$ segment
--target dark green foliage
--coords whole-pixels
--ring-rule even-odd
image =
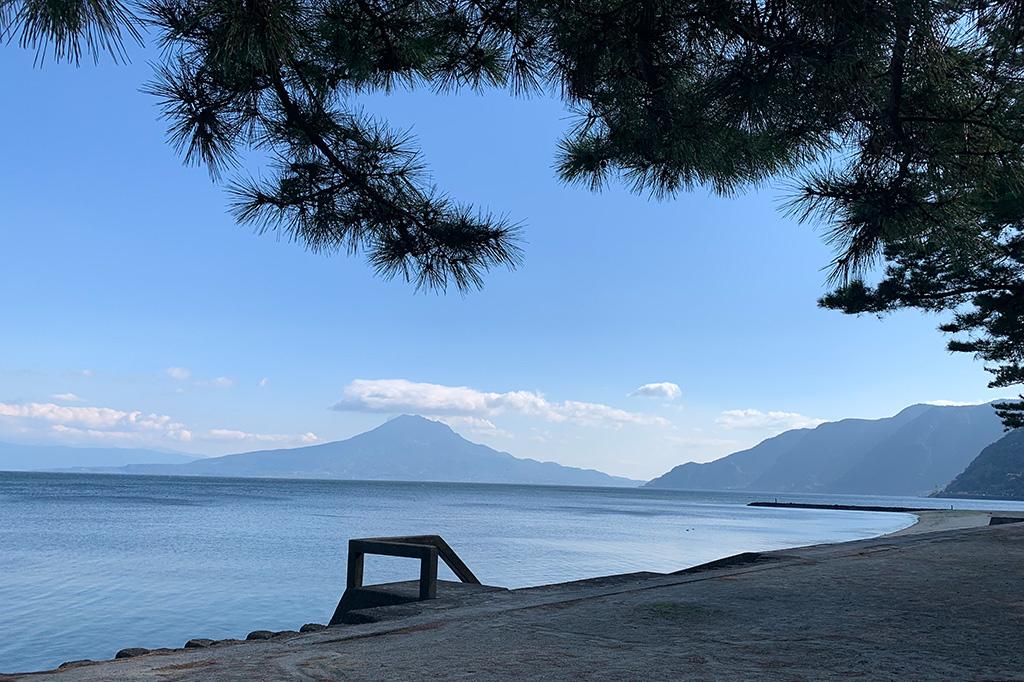
[[[1011,431],[998,441],[983,449],[967,468],[952,481],[938,496],[943,497],[956,497],[1010,499],[1024,500],[1024,430],[1016,429]]]
[[[951,350],[976,354],[990,364],[996,387],[1024,380],[1022,221],[1024,217],[1024,7],[1017,2],[976,0],[743,0],[145,0],[128,11],[115,0],[0,0],[4,26],[30,47],[50,41],[57,57],[76,59],[81,51],[117,50],[137,17],[159,36],[166,55],[151,91],[163,101],[173,140],[188,162],[204,163],[216,178],[246,149],[256,148],[271,157],[273,174],[266,182],[241,181],[231,185],[239,220],[283,232],[319,251],[365,251],[377,269],[431,287],[476,286],[487,267],[517,263],[514,227],[452,200],[429,183],[414,145],[381,122],[362,118],[355,105],[360,93],[398,88],[499,88],[560,93],[579,115],[559,148],[558,166],[563,179],[596,188],[616,178],[657,197],[700,185],[726,194],[779,178],[794,182],[793,213],[823,223],[836,252],[831,275],[835,290],[820,303],[849,313],[884,313],[904,306],[954,313],[944,330],[955,335]],[[1004,410],[1012,425],[1024,417],[1013,404]]]
[[[104,52],[119,58],[124,56],[123,43],[126,36],[136,41],[141,41],[139,18],[121,0],[0,0],[0,35],[10,38],[19,33],[19,44],[23,47],[35,49],[41,58],[45,55],[47,45],[52,49],[52,56],[59,61],[79,62],[83,52],[89,53],[96,59]]]

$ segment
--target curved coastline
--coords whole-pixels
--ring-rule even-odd
[[[806,509],[906,514],[915,516],[915,521],[904,528],[872,537],[888,537],[931,532],[971,528],[989,525],[995,516],[1024,516],[1022,513],[1012,511],[1004,512],[987,510],[915,508],[910,507],[833,504],[821,504],[794,502],[779,502],[755,501],[747,504],[751,507],[771,508]],[[843,544],[839,542],[825,544]]]
[[[989,511],[936,509],[910,512],[916,517],[916,521],[908,527],[882,536],[883,537],[900,536],[940,531],[965,529],[985,526],[989,525],[995,513]]]

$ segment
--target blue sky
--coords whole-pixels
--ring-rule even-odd
[[[464,296],[417,293],[403,281],[382,281],[358,258],[313,256],[294,244],[238,226],[226,212],[226,197],[202,169],[184,167],[169,146],[153,99],[139,92],[155,55],[135,49],[131,65],[33,66],[33,54],[5,45],[0,75],[13,97],[0,111],[5,150],[1,186],[3,247],[0,280],[0,438],[15,441],[156,447],[209,454],[344,438],[376,425],[392,414],[413,411],[445,419],[468,437],[512,453],[638,477],[652,477],[683,461],[713,459],[789,427],[846,417],[881,417],[922,401],[981,402],[1010,393],[988,391],[981,364],[946,352],[935,318],[907,312],[883,319],[849,317],[816,308],[830,254],[811,225],[797,225],[778,210],[786,195],[783,184],[725,200],[701,190],[658,203],[615,186],[599,194],[559,183],[552,168],[558,138],[571,121],[559,102],[542,98],[518,100],[501,93],[436,96],[426,92],[364,98],[361,106],[416,134],[437,184],[458,198],[524,222],[525,263],[517,272],[492,272],[484,290]]]

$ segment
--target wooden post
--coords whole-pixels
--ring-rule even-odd
[[[419,587],[419,596],[420,600],[434,599],[436,595],[437,572],[438,566],[438,551],[436,547],[431,546],[428,553],[423,556],[421,560],[421,565]]]
[[[349,589],[361,587],[363,583],[364,561],[364,553],[357,540],[350,540],[349,545],[347,565],[347,588]]]

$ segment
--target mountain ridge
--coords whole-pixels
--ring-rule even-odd
[[[846,419],[824,423],[816,427],[790,430],[764,440],[755,446],[707,463],[685,463],[646,483],[646,487],[698,490],[740,490],[782,492],[814,492],[836,494],[917,495],[930,493],[943,486],[966,467],[984,447],[1000,437],[1001,424],[990,403],[966,406],[912,405],[890,417],[879,419]]]
[[[632,486],[641,485],[641,481],[610,475],[600,471],[517,457],[468,440],[445,424],[414,415],[403,415],[389,420],[375,428],[347,439],[296,448],[259,450],[201,459],[179,465],[149,464],[120,467],[115,472],[160,475],[182,475],[413,481]]]

